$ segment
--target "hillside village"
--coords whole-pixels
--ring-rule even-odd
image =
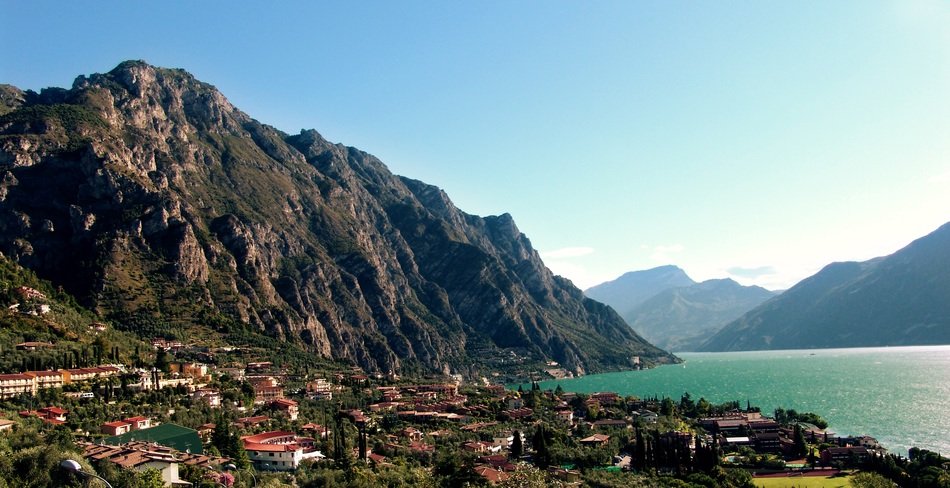
[[[839,437],[830,432],[819,415],[778,410],[771,416],[737,402],[715,405],[685,393],[678,399],[625,397],[612,392],[585,394],[541,390],[535,382],[513,390],[486,378],[465,382],[462,377],[368,373],[350,364],[321,362],[265,337],[232,333],[244,343],[189,338],[186,331],[171,331],[144,341],[89,316],[77,313],[48,291],[19,285],[6,295],[16,301],[3,312],[0,347],[7,351],[0,375],[0,449],[7,457],[0,479],[50,479],[44,486],[69,486],[82,480],[58,466],[70,458],[121,486],[370,486],[381,483],[391,486],[628,486],[635,483],[662,486],[753,486],[753,476],[835,474],[854,468],[874,469],[898,476],[916,463],[891,455],[871,437]],[[537,364],[537,374],[559,372],[557,363]],[[524,364],[525,357],[511,352],[502,365]]]
[[[826,475],[857,466],[887,452],[872,437],[842,438],[805,421],[818,417],[780,411],[781,419],[765,416],[752,406],[712,405],[703,399],[642,399],[605,392],[583,395],[560,391],[510,390],[501,385],[413,381],[396,377],[370,376],[356,369],[325,376],[303,376],[265,361],[226,366],[173,359],[200,351],[177,341],[152,340],[156,358],[166,358],[161,367],[137,368],[121,364],[0,375],[0,393],[5,411],[18,411],[0,424],[3,430],[35,427],[42,433],[64,428],[75,443],[75,447],[90,463],[110,462],[125,470],[158,470],[165,486],[229,485],[243,472],[262,477],[281,472],[305,479],[310,474],[358,464],[376,472],[409,465],[446,479],[466,479],[476,484],[498,484],[524,469],[539,469],[548,480],[579,486],[591,478],[637,473],[685,478],[723,466],[735,484],[749,485],[749,474],[817,470]]]

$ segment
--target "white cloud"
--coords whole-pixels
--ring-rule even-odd
[[[545,259],[567,259],[589,255],[595,252],[594,248],[588,247],[569,247],[548,251],[543,251],[539,252],[540,256]]]

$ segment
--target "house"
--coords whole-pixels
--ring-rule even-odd
[[[248,417],[238,418],[234,423],[235,426],[239,428],[244,429],[261,424],[262,423],[270,420],[270,418],[266,416],[254,416]]]
[[[423,437],[423,433],[420,431],[412,427],[407,427],[399,432],[399,436],[410,440],[411,441],[421,441]]]
[[[217,425],[213,423],[206,423],[198,427],[197,431],[200,437],[204,440],[209,440],[213,432]]]
[[[61,422],[65,422],[68,411],[54,406],[49,406],[37,410],[37,412],[41,418],[60,421]]]
[[[333,386],[325,378],[320,378],[308,383],[306,386],[307,395],[311,398],[315,399],[332,400],[332,394]]]
[[[219,408],[221,405],[221,396],[220,391],[214,388],[198,388],[192,395],[192,399],[197,402],[200,401],[206,402],[211,408]]]
[[[244,368],[217,368],[215,371],[218,376],[227,376],[237,381],[244,381],[246,377]]]
[[[467,442],[463,444],[463,450],[470,452],[479,453],[479,454],[484,453],[491,452],[493,447],[491,444],[479,441],[475,441],[471,442]]]
[[[257,469],[281,471],[288,471],[295,470],[304,459],[319,459],[325,457],[320,451],[315,449],[313,439],[298,437],[293,432],[279,431],[273,431],[254,435],[241,437],[242,442],[249,458]]]
[[[283,413],[288,416],[289,420],[293,421],[297,420],[299,409],[298,404],[296,401],[288,399],[279,399],[271,402],[271,407],[276,410]]]
[[[47,409],[42,409],[38,410],[23,410],[18,413],[23,418],[35,417],[42,420],[48,424],[61,425],[66,423],[66,417],[65,410],[61,410],[63,414],[52,413],[45,411]]]
[[[869,458],[870,454],[867,448],[863,446],[850,446],[846,447],[832,447],[821,451],[820,456],[823,464],[828,465],[838,462],[848,466],[857,464],[862,462]]]
[[[657,413],[647,409],[643,409],[637,412],[639,417],[644,423],[649,424],[653,424],[657,423],[659,417]]]
[[[284,388],[277,386],[254,386],[254,393],[255,397],[254,401],[255,405],[261,405],[273,402],[273,401],[284,398]]]
[[[84,446],[83,456],[88,459],[98,461],[106,460],[126,469],[138,471],[154,470],[158,471],[166,487],[190,487],[192,483],[179,479],[179,460],[170,450],[155,446],[131,445],[127,446],[116,446],[93,444],[89,443]]]
[[[87,381],[95,379],[99,373],[98,369],[90,368],[75,368],[63,370],[64,379],[64,383],[68,384],[76,382]]]
[[[367,456],[367,460],[374,465],[379,466],[387,464],[386,457],[379,454],[370,452]]]
[[[185,362],[183,363],[172,363],[170,366],[171,372],[196,379],[202,379],[209,375],[207,365],[194,362]]]
[[[0,374],[0,398],[10,398],[24,393],[31,394],[35,394],[37,387],[36,377],[25,374]]]
[[[760,433],[756,433],[753,437],[756,451],[763,453],[768,452],[773,453],[782,451],[781,450],[780,434],[773,432],[764,432]]]
[[[105,422],[100,427],[100,432],[106,435],[111,436],[116,436],[124,434],[131,430],[131,425],[127,422],[121,421]]]
[[[130,430],[134,431],[146,429],[151,427],[151,419],[141,416],[137,416],[123,419],[123,421],[130,424]]]
[[[325,427],[315,423],[308,423],[301,426],[301,429],[306,432],[310,432],[311,434],[320,438],[327,438],[328,431]]]
[[[493,436],[492,444],[500,448],[500,449],[507,450],[510,446],[514,439],[513,433],[509,431]]]
[[[477,463],[490,465],[492,467],[504,471],[512,471],[516,469],[516,465],[512,464],[507,455],[501,454],[497,454],[493,455],[488,455],[477,457]]]
[[[16,422],[11,420],[5,419],[0,419],[0,431],[12,430],[12,429],[16,423]]]
[[[37,389],[62,388],[64,381],[64,376],[62,371],[28,371],[23,374],[35,377]]]
[[[598,401],[602,405],[615,405],[620,403],[621,398],[617,393],[613,392],[598,392],[590,395],[590,398]]]
[[[569,424],[573,423],[574,415],[573,410],[569,409],[561,409],[556,411],[556,414],[559,419]]]
[[[506,414],[510,419],[514,420],[527,418],[532,416],[534,412],[531,408],[527,407],[513,410],[507,410],[503,411],[503,414]]]
[[[450,397],[458,396],[458,385],[456,385],[445,383],[447,384],[427,385],[420,385],[416,386],[416,391],[429,391],[434,392],[438,395]]]
[[[604,419],[593,422],[592,426],[595,428],[618,428],[625,429],[630,427],[626,420],[619,419]]]
[[[581,475],[580,471],[574,470],[570,470],[559,467],[549,467],[548,472],[556,478],[569,483],[578,483],[581,479]]]
[[[507,480],[509,477],[508,473],[498,470],[490,466],[483,465],[481,466],[475,466],[474,471],[480,476],[481,476],[487,480],[489,484],[494,485]]]
[[[578,442],[584,445],[589,446],[604,446],[609,442],[610,436],[602,434],[594,434],[590,436],[580,440]]]

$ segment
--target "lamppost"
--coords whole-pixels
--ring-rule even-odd
[[[86,477],[91,477],[97,479],[101,481],[109,488],[113,488],[111,484],[106,480],[100,476],[92,473],[82,471],[81,465],[76,461],[71,459],[67,459],[60,462],[60,467],[66,470],[77,474]]]
[[[222,467],[227,471],[238,471],[240,472],[235,464],[231,463],[227,464]],[[253,468],[249,469],[248,470],[248,471],[251,475],[254,483],[253,487],[257,487],[257,482],[256,477],[253,471]]]

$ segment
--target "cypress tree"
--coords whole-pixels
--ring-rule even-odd
[[[516,430],[513,434],[513,439],[510,451],[510,457],[516,460],[520,458],[523,454],[523,443],[520,431]]]
[[[634,466],[639,470],[643,470],[646,466],[646,442],[639,426],[636,429],[636,442],[634,456]]]

